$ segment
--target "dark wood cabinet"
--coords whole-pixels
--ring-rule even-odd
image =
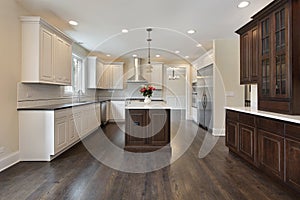
[[[253,84],[257,83],[258,77],[258,62],[259,58],[258,45],[258,28],[256,22],[251,22],[251,23],[241,29],[237,31],[236,32],[241,35],[240,36],[240,84]]]
[[[230,111],[226,111],[226,138],[225,143],[226,141],[226,146],[229,147],[230,150],[236,152],[238,151],[238,122],[237,124],[238,118],[238,113],[236,112]]]
[[[256,131],[254,127],[248,126],[243,124],[239,124],[239,154],[245,159],[253,164],[256,164]]]
[[[300,44],[300,25],[300,0],[275,0],[268,5],[252,17],[252,21],[236,31],[240,36],[240,54],[241,64],[240,68],[241,75],[240,84],[254,83],[258,82],[258,106],[259,110],[269,111],[288,114],[300,114]]]
[[[298,191],[300,191],[300,168],[299,170],[300,162],[300,124],[293,123],[274,119],[231,110],[226,110],[226,135],[225,140],[229,150],[244,159],[244,160],[258,168],[265,173],[282,181]]]
[[[284,138],[278,135],[268,132],[262,130],[258,130],[258,164],[261,169],[265,172],[275,176],[282,180],[284,179]]]
[[[299,170],[300,162],[300,125],[290,124],[286,124],[285,127],[285,131],[286,138],[285,142],[286,164],[286,183],[292,187],[300,191],[300,168]]]
[[[125,126],[126,131],[125,138],[125,150],[137,152],[142,152],[153,151],[165,147],[165,146],[170,147],[170,109],[126,109],[125,112],[126,116],[125,121],[126,125]]]
[[[226,146],[228,146],[231,151],[237,152],[238,148],[238,126],[237,122],[234,122],[230,120],[227,120],[226,123]]]

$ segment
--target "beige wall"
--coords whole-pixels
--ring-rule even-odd
[[[215,107],[214,116],[214,127],[217,129],[225,129],[225,113],[224,106],[244,106],[244,87],[239,84],[240,69],[239,50],[239,39],[228,39],[226,40],[214,40],[214,52],[215,64],[214,79],[215,77],[214,85],[214,103]]]
[[[17,84],[20,80],[21,74],[21,28],[19,20],[19,16],[27,14],[23,9],[19,7],[17,3],[13,0],[1,0],[0,3],[0,58],[1,62],[0,85],[1,96],[0,101],[0,147],[5,147],[5,153],[1,156],[14,152],[18,151],[19,147],[18,128],[18,114],[16,109],[17,105]]]

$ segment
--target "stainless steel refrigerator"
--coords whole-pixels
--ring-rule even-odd
[[[197,101],[198,106],[197,111],[197,121],[198,125],[204,129],[210,131],[208,132],[212,132],[213,124],[213,66],[212,64],[197,70],[197,95],[198,103]]]

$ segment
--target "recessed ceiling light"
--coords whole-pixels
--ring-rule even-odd
[[[161,56],[158,54],[155,56],[158,58]]]
[[[190,56],[185,56],[186,59],[190,58],[188,57]]]
[[[202,47],[202,44],[197,44],[196,47]]]
[[[175,53],[178,54],[181,52],[178,50],[176,50]]]
[[[70,25],[77,26],[78,24],[78,22],[73,20],[70,20],[69,23]]]
[[[128,33],[128,29],[122,29],[122,33]]]
[[[189,34],[194,34],[196,31],[193,29],[189,30],[186,32]]]
[[[135,54],[133,54],[132,57],[137,57],[137,55]]]
[[[249,6],[250,2],[248,1],[243,1],[238,4],[238,8],[244,8],[248,6]]]
[[[109,54],[105,55],[108,57],[111,57],[111,55]]]

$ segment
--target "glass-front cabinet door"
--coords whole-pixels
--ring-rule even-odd
[[[270,46],[271,41],[271,37],[270,31],[271,27],[270,18],[268,17],[261,21],[261,95],[265,97],[269,97],[270,95],[271,87],[270,82],[271,84],[271,79],[270,60],[270,50],[271,44]]]
[[[274,40],[275,48],[274,46],[275,50],[274,49],[275,54],[275,56],[274,83],[275,87],[274,89],[275,94],[273,94],[277,97],[283,97],[283,98],[288,96],[288,67],[287,69],[288,61],[288,47],[287,43],[288,39],[288,26],[288,11],[289,10],[284,7],[283,7],[275,12],[274,13],[275,29],[274,36],[275,42]]]
[[[260,45],[260,86],[261,88],[260,93],[262,98],[287,98],[289,95],[288,58],[288,8],[284,6],[278,9],[271,14],[267,17],[260,21],[260,32],[261,36]]]

